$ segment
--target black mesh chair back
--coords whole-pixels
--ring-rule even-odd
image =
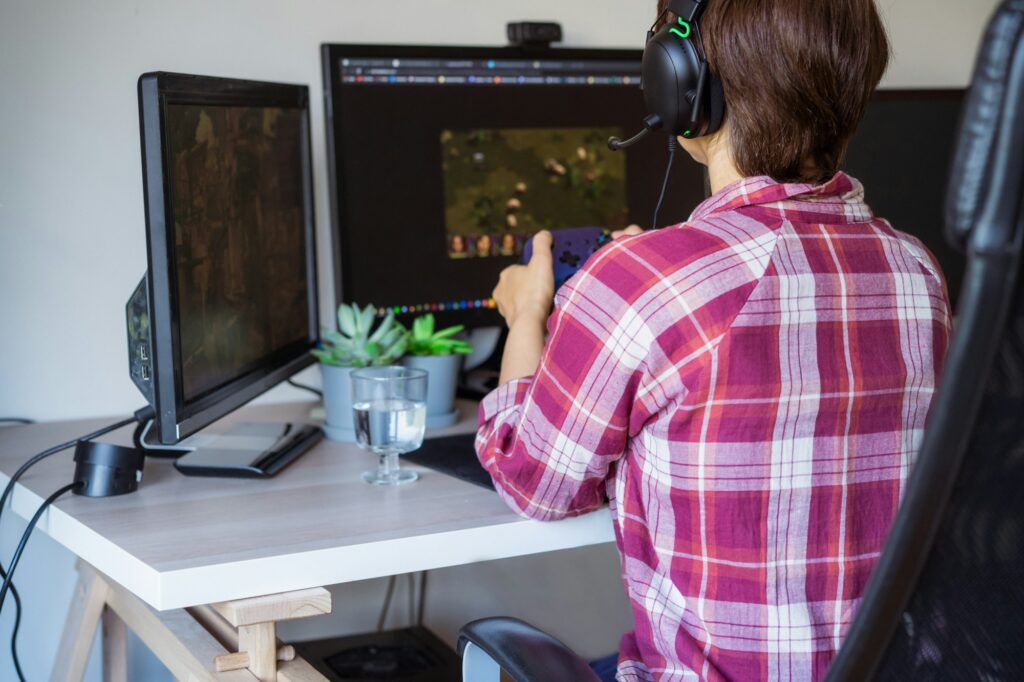
[[[947,203],[947,238],[967,249],[968,263],[956,328],[923,443],[897,519],[844,644],[828,673],[829,682],[861,680],[1024,680],[1024,277],[1020,274],[1024,230],[1024,0],[1006,0],[988,25],[964,113]]]

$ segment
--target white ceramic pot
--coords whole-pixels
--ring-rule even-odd
[[[356,368],[348,367],[340,367],[321,363],[322,386],[325,417],[324,432],[328,439],[343,442],[355,442],[354,421],[352,403],[351,373]]]
[[[425,370],[428,374],[427,399],[427,418],[426,425],[428,429],[450,426],[458,421],[459,413],[455,405],[456,391],[463,360],[463,355],[454,354],[441,356],[406,356],[402,363],[407,367]]]

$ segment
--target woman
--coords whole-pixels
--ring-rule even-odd
[[[641,234],[634,228],[597,253],[554,298],[549,234],[535,237],[533,261],[504,271],[493,296],[509,327],[499,386],[481,405],[477,450],[504,500],[525,516],[547,521],[588,512],[609,501],[636,628],[620,641],[618,680],[805,680],[821,678],[842,641],[901,499],[946,349],[951,317],[942,276],[926,248],[869,211],[860,183],[840,171],[847,145],[888,62],[888,41],[872,0],[709,0],[701,25],[710,68],[723,82],[726,122],[717,134],[679,142],[695,160],[707,166],[713,194],[681,225]]]

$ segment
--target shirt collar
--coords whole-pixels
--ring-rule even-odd
[[[863,222],[873,219],[873,214],[864,201],[864,189],[859,181],[842,172],[838,172],[832,179],[820,185],[796,183],[780,183],[766,176],[744,178],[724,188],[707,199],[696,208],[690,217],[690,222],[702,219],[719,212],[734,210],[749,206],[755,206],[785,214],[799,213],[803,222],[848,223]]]

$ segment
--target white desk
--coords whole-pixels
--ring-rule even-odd
[[[45,532],[101,573],[158,611],[216,603],[481,561],[560,550],[614,541],[608,509],[557,523],[539,523],[517,517],[493,492],[417,466],[421,479],[413,485],[384,490],[361,482],[358,474],[376,466],[376,457],[355,446],[324,441],[274,478],[265,480],[182,477],[168,461],[149,459],[139,491],[120,497],[93,499],[68,495],[41,518],[37,532]],[[113,420],[86,420],[0,429],[0,485],[29,455],[92,430]],[[12,510],[27,519],[48,494],[70,481],[73,472],[72,449],[39,463],[20,480],[12,500]],[[220,430],[235,421],[305,421],[312,403],[244,408],[216,426]],[[433,436],[474,431],[476,406],[465,402],[460,423]],[[127,428],[108,439],[127,443],[131,431]]]

